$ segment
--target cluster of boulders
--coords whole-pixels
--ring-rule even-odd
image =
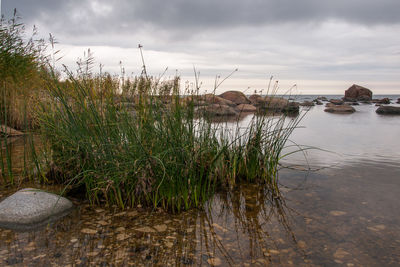
[[[197,106],[197,110],[199,113],[203,113],[210,116],[227,116],[238,115],[242,113],[267,112],[297,113],[299,110],[299,104],[280,97],[265,97],[255,94],[248,97],[243,93],[239,91],[227,91],[220,95],[208,94],[198,96],[194,101],[194,105]]]
[[[345,92],[345,96],[341,99],[330,99],[326,105],[326,109],[323,111],[334,113],[352,113],[356,111],[352,106],[359,105],[359,102],[367,104],[375,103],[375,105],[380,107],[375,111],[379,114],[400,114],[400,107],[390,106],[386,106],[392,103],[389,98],[377,99],[372,98],[373,94],[371,90],[367,88],[354,84],[348,88]],[[400,99],[396,102],[400,104]],[[326,97],[323,101],[327,101]]]

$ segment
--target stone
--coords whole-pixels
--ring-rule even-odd
[[[73,206],[72,202],[65,198],[58,195],[46,192],[38,189],[30,188],[26,188],[20,190],[12,195],[3,200],[0,204],[0,226],[6,228],[21,230],[27,230],[39,227],[64,216],[72,210]]]
[[[400,115],[400,107],[390,106],[380,106],[376,111],[377,114],[384,115]]]
[[[331,113],[351,113],[355,112],[355,109],[351,106],[346,104],[340,105],[336,105],[332,104],[334,105],[327,105],[327,108],[323,111]]]
[[[327,103],[328,99],[327,98],[323,96],[320,96],[315,99],[322,101],[326,101]]]
[[[400,98],[397,99],[397,104],[400,104]]]
[[[344,101],[339,99],[330,99],[329,102],[335,105],[340,105],[344,104]]]
[[[236,110],[234,108],[227,105],[213,104],[203,107],[200,108],[199,111],[204,113],[205,115],[212,116],[233,116],[238,114]]]
[[[313,102],[317,105],[323,105],[323,103],[318,99],[314,99]]]
[[[342,211],[338,211],[334,210],[336,211],[330,211],[330,215],[335,216],[342,216],[348,214],[346,212]]]
[[[251,102],[251,104],[257,107],[259,106],[263,106],[266,102],[266,99],[263,97],[257,94],[254,94],[250,96],[249,99]]]
[[[199,101],[204,101],[206,105],[212,104],[227,105],[233,107],[237,106],[235,105],[237,104],[227,99],[217,96],[213,94],[206,94],[201,96],[200,97]]]
[[[385,98],[378,100],[378,102],[376,103],[383,104],[390,104],[391,102],[389,98]]]
[[[359,85],[353,84],[352,86],[348,88],[345,92],[345,99],[355,99],[361,101],[370,101],[372,98],[372,92],[370,89],[363,87]]]
[[[7,136],[12,137],[16,136],[20,136],[24,135],[24,133],[16,130],[12,128],[5,125],[0,125],[0,134],[5,134]]]
[[[305,101],[301,103],[300,102],[300,106],[310,107],[315,106],[314,102],[309,101]]]
[[[238,91],[227,91],[220,95],[220,97],[231,101],[237,105],[244,104],[251,104],[251,102],[242,92]]]
[[[347,256],[351,254],[349,253],[343,249],[342,248],[338,248],[334,254],[334,256],[333,254],[334,258],[337,258],[342,259]]]
[[[257,110],[258,109],[254,106],[249,104],[241,104],[236,107],[236,109],[240,112],[256,112]]]
[[[154,227],[158,232],[162,232],[166,231],[168,227],[166,226],[168,225],[162,224],[160,225],[155,225]]]

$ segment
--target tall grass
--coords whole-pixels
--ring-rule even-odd
[[[36,39],[36,29],[34,29],[30,36],[26,35],[24,25],[18,21],[20,20],[15,11],[13,18],[7,21],[2,17],[0,23],[0,86],[1,90],[0,97],[0,124],[4,124],[16,129],[22,130],[32,128],[35,123],[33,116],[33,107],[36,105],[36,101],[44,85],[43,75],[49,74],[46,67],[47,58],[44,54],[46,47],[44,40]]]
[[[106,74],[92,75],[87,67],[81,67],[77,76],[68,71],[68,80],[60,83],[56,78],[48,81],[49,95],[46,101],[42,101],[41,110],[38,116],[42,132],[49,144],[51,152],[51,173],[54,179],[73,186],[83,187],[89,200],[93,203],[115,204],[122,208],[139,204],[155,207],[159,207],[176,212],[202,206],[216,190],[233,188],[241,180],[265,185],[273,192],[278,194],[278,165],[283,147],[291,133],[299,121],[299,117],[286,121],[284,114],[280,118],[263,115],[255,116],[249,126],[245,130],[237,128],[233,133],[221,124],[213,123],[204,113],[199,119],[194,101],[198,96],[198,88],[190,95],[180,95],[179,77],[163,82],[158,79],[144,75],[123,82]],[[84,63],[91,64],[89,57]]]

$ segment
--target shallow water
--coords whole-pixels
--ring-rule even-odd
[[[398,266],[400,261],[400,203],[397,199],[400,194],[400,145],[397,137],[400,132],[400,117],[382,117],[375,114],[375,107],[371,105],[355,106],[358,112],[350,115],[330,114],[323,112],[323,107],[317,106],[311,109],[302,123],[306,128],[296,129],[292,139],[299,143],[334,151],[336,154],[313,150],[308,152],[308,159],[315,167],[336,166],[311,172],[282,169],[280,175],[282,198],[275,198],[257,186],[243,184],[231,193],[220,193],[215,196],[205,211],[195,210],[176,215],[167,214],[159,210],[151,211],[137,207],[123,211],[102,207],[91,207],[86,203],[74,202],[78,205],[74,212],[56,223],[36,231],[22,232],[0,229],[0,265],[27,266],[173,266],[178,265],[211,266]],[[285,164],[305,164],[300,154],[290,159],[286,159]],[[0,199],[17,190],[1,189]],[[60,190],[48,186],[48,190]]]

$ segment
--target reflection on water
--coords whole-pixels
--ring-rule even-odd
[[[339,162],[338,168],[331,168],[309,173],[286,169],[280,171],[282,197],[276,198],[259,186],[243,184],[231,192],[222,192],[216,195],[204,211],[194,210],[175,215],[167,214],[159,210],[151,211],[138,207],[121,211],[111,207],[92,207],[72,199],[76,205],[75,211],[54,224],[35,231],[23,232],[0,229],[0,265],[27,266],[198,266],[400,266],[400,204],[397,200],[400,193],[400,158],[397,139],[391,139],[399,130],[398,117],[375,117],[373,106],[361,106],[354,115],[325,114],[322,107],[314,107],[303,122],[306,127],[294,132],[293,139],[302,144],[313,145],[337,152],[340,156],[335,159],[330,153],[308,154],[309,161],[316,165],[332,164],[333,158]],[[0,190],[0,200],[18,189],[8,190],[4,188]],[[14,144],[13,153],[20,153],[21,148]],[[301,156],[296,155],[291,160],[301,162]],[[61,191],[56,187],[45,187],[51,191]],[[247,117],[240,123],[246,123]]]

